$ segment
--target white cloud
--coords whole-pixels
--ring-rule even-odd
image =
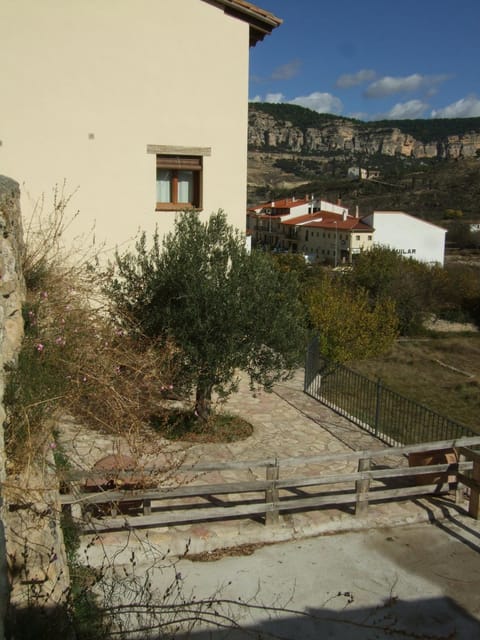
[[[439,84],[449,79],[447,75],[437,75],[427,76],[416,73],[405,77],[398,77],[386,76],[377,80],[369,85],[363,94],[369,98],[380,98],[400,93],[419,91],[427,92],[430,95],[435,92]]]
[[[395,104],[387,113],[378,115],[374,118],[375,120],[384,119],[414,119],[422,117],[429,106],[428,104],[420,100],[410,100],[410,101]]]
[[[314,92],[306,96],[299,96],[287,102],[298,105],[323,113],[332,113],[337,114],[341,113],[343,109],[343,105],[340,99],[328,93]]]
[[[280,103],[285,101],[284,98],[285,98],[284,94],[279,92],[280,93],[267,93],[265,97],[265,102],[274,103]]]
[[[296,76],[299,72],[302,64],[300,59],[295,59],[290,62],[285,64],[278,67],[272,72],[271,76],[271,80],[287,80],[292,78]]]
[[[291,100],[287,100],[284,94],[280,93],[267,93],[263,99],[261,95],[257,95],[249,102],[256,102],[283,103],[299,105],[316,111],[322,113],[329,113],[338,114],[343,111],[343,105],[340,99],[328,93],[314,92],[306,96],[298,96]]]
[[[350,88],[364,83],[372,81],[376,76],[376,71],[369,69],[363,69],[353,74],[344,74],[339,77],[336,82],[336,86],[340,88]]]
[[[436,110],[432,110],[431,115],[432,118],[447,118],[470,117],[480,116],[480,100],[473,95],[461,99],[441,109]]]

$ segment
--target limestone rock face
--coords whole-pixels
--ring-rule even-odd
[[[301,154],[326,154],[334,152],[345,153],[359,153],[370,155],[379,153],[389,156],[399,156],[421,158],[447,158],[451,159],[475,157],[480,147],[480,132],[473,132],[462,135],[453,135],[441,140],[425,142],[419,140],[395,127],[386,127],[382,124],[376,128],[366,127],[361,123],[349,122],[340,118],[331,120],[322,127],[301,129],[288,121],[280,121],[271,115],[258,110],[250,110],[248,138],[249,147],[253,150],[269,150],[288,151]]]

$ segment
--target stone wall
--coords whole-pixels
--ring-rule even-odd
[[[0,175],[0,360],[0,523],[0,640],[4,640],[6,613],[12,628],[35,626],[48,615],[53,621],[48,628],[55,629],[69,586],[69,574],[60,522],[59,489],[52,451],[40,452],[37,460],[28,465],[26,470],[11,469],[5,455],[4,427],[6,415],[4,404],[4,394],[8,370],[15,365],[22,344],[23,332],[22,306],[26,295],[26,290],[22,267],[24,248],[19,184],[11,179]],[[61,636],[67,638],[69,634],[65,633]]]
[[[5,369],[14,362],[20,347],[23,334],[22,305],[25,295],[25,286],[23,276],[21,272],[21,258],[23,251],[23,234],[19,199],[20,195],[19,185],[12,179],[0,175],[0,363],[0,399],[3,399],[5,379]],[[0,449],[0,482],[5,481],[5,457],[3,443],[3,425],[5,417],[3,402],[0,402],[0,423],[2,427]]]
[[[20,191],[18,183],[8,177],[0,176],[0,358],[1,362],[0,371],[0,481],[2,488],[0,495],[0,640],[4,639],[4,623],[9,597],[9,587],[5,541],[5,508],[3,502],[3,487],[6,477],[6,463],[3,428],[5,417],[3,401],[5,386],[6,369],[15,362],[16,355],[19,351],[23,334],[22,305],[25,295],[25,286],[21,266],[21,257],[23,250],[23,236],[20,206]]]

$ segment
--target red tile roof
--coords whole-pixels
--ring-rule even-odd
[[[329,212],[316,212],[318,213],[301,216],[284,221],[283,224],[291,226],[299,225],[311,228],[319,228],[331,230],[337,229],[347,231],[355,230],[358,231],[372,232],[373,228],[363,222],[358,218],[347,216],[346,219],[339,215],[333,214]]]

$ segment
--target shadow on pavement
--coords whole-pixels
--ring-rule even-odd
[[[346,608],[340,611],[326,608],[310,609],[303,614],[292,615],[287,612],[273,612],[267,608],[263,613],[264,620],[235,629],[216,629],[175,636],[184,640],[210,640],[254,638],[258,640],[265,638],[277,638],[292,640],[380,640],[384,638],[395,640],[410,638],[429,640],[472,640],[480,637],[480,623],[448,597],[412,601],[388,600],[383,606],[372,609],[366,608]],[[242,612],[246,619],[251,612],[246,605],[246,610]],[[253,615],[260,615],[257,608]]]

